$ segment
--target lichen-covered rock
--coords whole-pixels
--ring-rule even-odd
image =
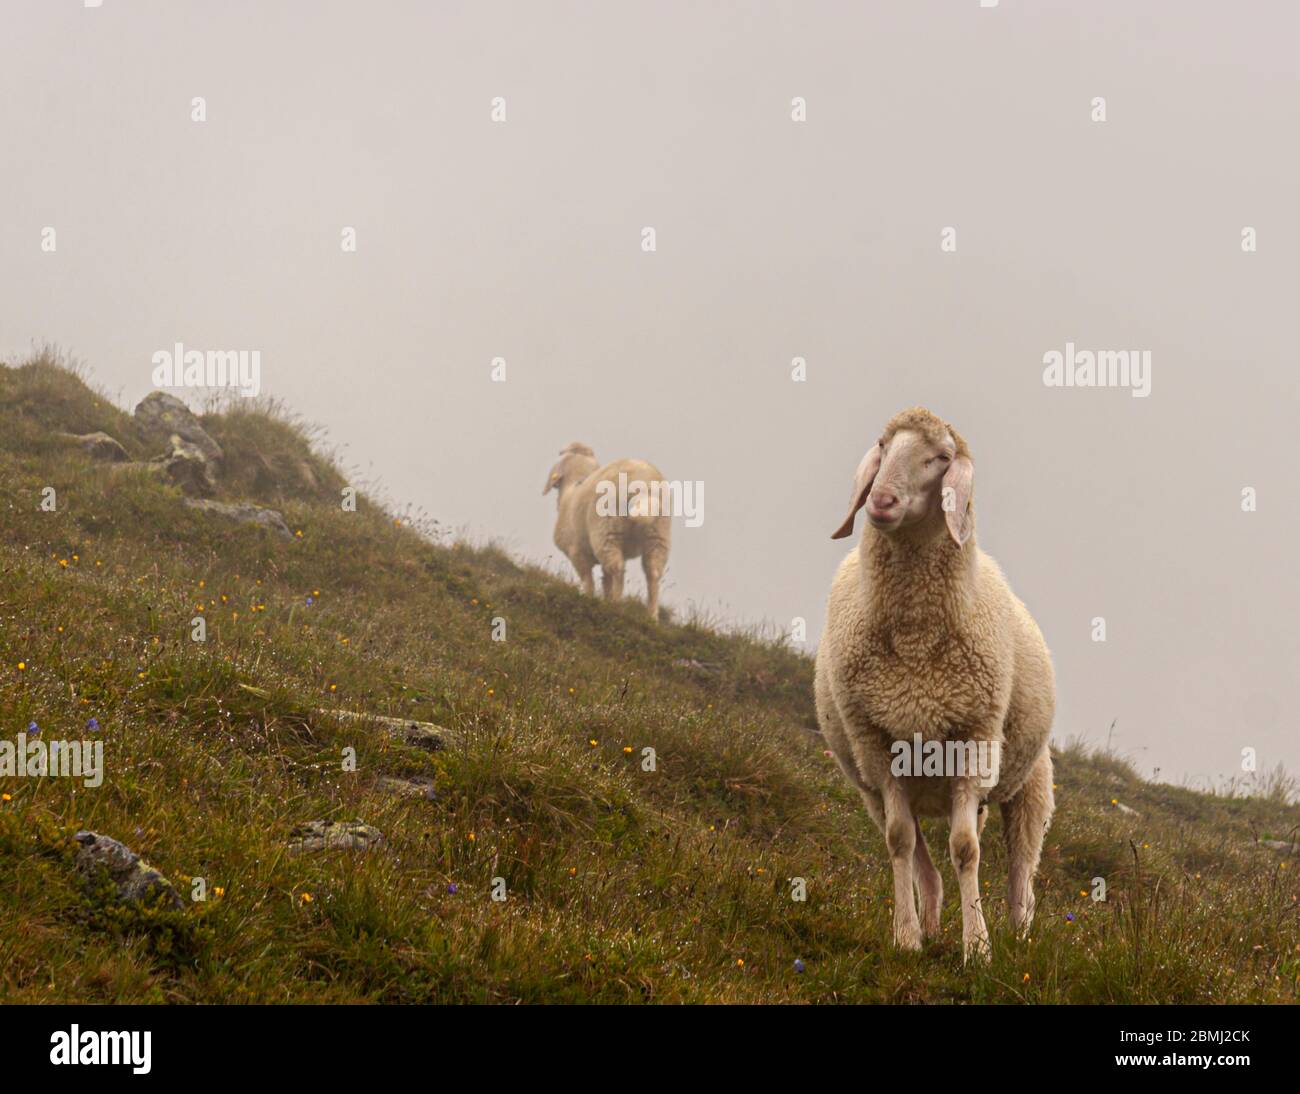
[[[63,432],[56,434],[60,439],[80,448],[94,460],[102,462],[120,463],[129,460],[129,455],[125,449],[115,438],[101,431],[79,435]]]
[[[438,799],[433,780],[425,778],[399,778],[386,776],[380,778],[378,783],[381,789],[400,797],[413,798],[432,801]]]
[[[80,845],[74,860],[77,869],[88,882],[92,882],[104,872],[112,881],[119,899],[128,903],[150,903],[160,899],[175,908],[183,908],[183,902],[176,890],[163,874],[117,840],[88,830],[76,832],[75,840]]]
[[[378,829],[359,821],[335,821],[313,820],[298,825],[290,832],[289,851],[297,853],[342,849],[366,851],[384,842],[384,837]]]
[[[198,447],[207,460],[219,463],[223,458],[223,452],[219,445],[203,428],[198,419],[182,401],[174,396],[162,391],[152,391],[134,409],[134,418],[142,434],[148,439],[168,443],[173,434]]]
[[[267,528],[282,539],[292,539],[293,537],[281,514],[277,511],[244,502],[238,503],[228,503],[188,497],[182,500],[189,507],[203,512],[216,514],[243,523],[255,524]]]
[[[186,494],[195,497],[209,497],[217,491],[217,480],[215,466],[199,446],[184,440],[177,433],[170,436],[172,449],[170,454],[153,461],[158,464],[163,475]]]
[[[439,751],[447,748],[454,738],[454,733],[437,724],[362,712],[321,708],[318,712],[345,722],[361,721],[374,723],[386,729],[391,737],[403,743],[430,751]]]

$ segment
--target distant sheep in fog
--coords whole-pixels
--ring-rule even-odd
[[[558,513],[554,536],[555,545],[570,559],[586,592],[594,593],[593,567],[601,566],[603,594],[607,599],[616,600],[622,596],[626,561],[640,556],[647,586],[647,608],[652,619],[657,620],[660,583],[667,561],[671,538],[671,517],[652,502],[651,494],[628,490],[629,484],[663,482],[663,475],[648,462],[633,459],[617,460],[601,468],[589,445],[573,442],[560,451],[561,458],[549,472],[543,495],[556,488]],[[607,504],[607,498],[628,497],[627,512],[621,515]],[[620,475],[625,476],[620,494]]]

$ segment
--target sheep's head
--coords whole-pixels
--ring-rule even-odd
[[[904,528],[914,527],[942,512],[949,535],[959,546],[965,543],[974,527],[971,500],[973,481],[973,463],[966,442],[952,427],[924,408],[916,407],[897,414],[886,426],[877,444],[865,454],[856,472],[847,517],[831,538],[842,538],[852,533],[857,511],[866,506],[868,522],[878,531],[889,536]]]
[[[579,442],[572,442],[560,450],[561,459],[553,466],[547,477],[547,481],[543,491],[543,496],[554,488],[562,491],[566,482],[570,484],[580,481],[597,468],[598,464],[594,457],[594,453],[590,446]]]

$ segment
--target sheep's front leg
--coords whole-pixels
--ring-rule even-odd
[[[583,567],[577,567],[582,589],[585,594],[590,595],[594,595],[594,583],[593,574],[594,564]]]
[[[920,950],[922,934],[913,891],[913,869],[917,837],[917,826],[911,805],[896,779],[888,779],[883,789],[884,825],[885,840],[891,863],[894,882],[894,938],[896,946],[905,950]]]
[[[963,951],[965,960],[986,958],[989,952],[988,931],[982,912],[978,872],[980,857],[980,804],[977,781],[973,778],[961,777],[953,779],[953,786],[949,848],[952,862],[957,873],[961,904],[963,932]]]

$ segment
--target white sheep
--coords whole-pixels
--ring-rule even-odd
[[[671,540],[671,516],[661,504],[663,475],[646,461],[631,459],[617,460],[601,468],[590,447],[575,441],[560,451],[560,458],[548,475],[543,495],[555,488],[558,492],[554,542],[573,564],[586,593],[594,593],[593,568],[600,565],[603,595],[613,601],[622,597],[626,561],[640,556],[647,586],[647,608],[652,620],[657,620],[660,583],[667,561]]]
[[[989,944],[978,879],[980,839],[988,801],[999,802],[1008,857],[1009,918],[1019,932],[1029,927],[1034,911],[1033,881],[1055,802],[1048,739],[1054,712],[1054,678],[1049,651],[1030,613],[1010,589],[996,563],[975,545],[972,460],[966,443],[955,430],[922,407],[895,415],[856,470],[847,518],[832,538],[851,535],[857,510],[867,505],[867,524],[859,545],[840,564],[830,593],[826,628],[816,658],[815,699],[822,735],[884,835],[894,877],[894,940],[899,947],[914,950],[938,931],[943,885],[920,832],[919,816],[950,814],[949,850],[960,886],[964,956],[986,956]],[[937,765],[908,773],[908,760],[924,749]],[[913,894],[914,881],[921,906],[920,920]],[[982,759],[986,773],[971,770]]]

